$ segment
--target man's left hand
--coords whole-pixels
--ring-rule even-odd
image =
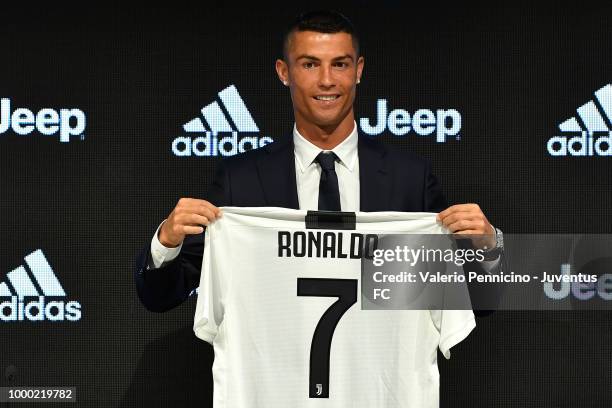
[[[494,229],[480,208],[477,204],[457,204],[449,207],[438,214],[437,219],[451,232],[456,235],[465,236],[471,239],[474,245],[478,249],[493,249],[496,245]],[[474,235],[473,237],[469,237],[469,235]]]

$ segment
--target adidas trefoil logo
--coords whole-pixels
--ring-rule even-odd
[[[198,136],[183,136],[175,138],[172,144],[172,152],[177,156],[232,156],[249,150],[259,148],[274,141],[269,136],[259,137],[259,130],[245,104],[234,85],[231,85],[218,93],[219,102],[214,101],[201,109],[202,117],[197,117],[182,126],[184,131]],[[250,135],[238,139],[238,133]],[[226,136],[220,138],[221,134]]]
[[[612,156],[612,85],[608,84],[595,92],[595,98],[577,109],[578,115],[566,120],[559,125],[560,130],[566,136],[555,136],[549,139],[547,146],[548,151],[551,156]]]
[[[25,265],[20,266],[8,273],[4,282],[0,283],[0,321],[4,322],[15,321],[77,321],[81,319],[81,304],[76,301],[66,301],[62,299],[67,296],[47,260],[40,249],[25,257]]]

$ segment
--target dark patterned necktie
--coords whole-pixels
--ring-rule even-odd
[[[341,211],[339,188],[337,175],[335,169],[335,162],[339,159],[334,152],[322,152],[316,157],[315,161],[318,162],[322,170],[320,180],[319,189],[318,210],[335,211]]]

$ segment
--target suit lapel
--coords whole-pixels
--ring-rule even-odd
[[[360,188],[360,211],[383,211],[389,209],[391,187],[390,182],[390,178],[385,163],[384,157],[386,153],[385,149],[382,144],[369,139],[360,135],[358,145]]]
[[[268,154],[261,156],[257,163],[257,169],[266,204],[270,206],[299,209],[299,204],[296,184],[294,146],[292,134],[264,147]],[[359,135],[358,148],[360,183],[360,211],[383,211],[389,209],[391,188],[390,179],[384,158],[386,153],[384,145]]]
[[[260,157],[257,164],[257,168],[266,203],[269,206],[299,209],[296,181],[293,136],[289,135],[280,140],[262,147],[267,150],[267,154]]]

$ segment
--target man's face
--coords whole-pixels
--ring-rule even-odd
[[[335,128],[344,120],[353,120],[353,104],[355,97],[356,81],[360,78],[363,67],[363,57],[357,58],[356,51],[353,46],[351,35],[347,33],[335,33],[331,34],[308,31],[293,32],[290,37],[285,57],[287,61],[278,60],[276,64],[277,73],[282,81],[288,84],[290,88],[294,110],[297,122],[313,124],[321,128]]]

